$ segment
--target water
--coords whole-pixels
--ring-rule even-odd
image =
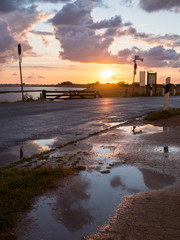
[[[50,150],[52,148],[56,147],[58,144],[58,140],[57,138],[54,138],[50,139],[44,139],[29,141],[24,142],[22,146],[22,144],[18,144],[15,146],[7,150],[0,151],[0,166],[2,166],[19,160],[21,156],[20,151],[22,148],[23,152],[23,157],[30,157],[35,154],[40,153],[44,151]]]
[[[61,87],[53,86],[55,87],[37,86],[23,86],[23,90],[25,91],[32,90],[37,90],[37,92],[31,92],[27,93],[27,94],[32,96],[34,100],[40,97],[40,91],[44,90],[53,91],[61,91],[78,90],[82,90],[85,88],[81,88],[65,87]],[[8,93],[4,94],[0,94],[0,102],[6,101],[8,102],[12,102],[22,100],[22,93]],[[2,87],[1,85],[0,89],[0,93],[2,91],[21,91],[21,86],[10,86]],[[24,94],[26,94],[25,92]]]
[[[163,128],[164,127],[159,126],[155,126],[151,124],[145,124],[147,125],[140,126],[136,126],[136,127],[133,133],[132,129],[133,131],[133,126],[126,126],[120,127],[117,129],[120,129],[131,134],[151,134],[160,133],[164,131]]]
[[[20,224],[20,230],[17,232],[19,240],[29,240],[33,239],[50,240],[57,240],[61,239],[63,240],[82,239],[82,237],[96,232],[99,227],[107,223],[107,220],[113,216],[118,205],[122,200],[124,196],[141,192],[151,189],[158,189],[174,183],[174,178],[165,174],[161,174],[148,169],[140,169],[130,166],[121,165],[121,166],[112,168],[109,174],[100,174],[100,172],[95,170],[91,172],[82,172],[79,174],[60,183],[58,189],[40,197],[34,205],[32,210],[28,214],[26,218]]]

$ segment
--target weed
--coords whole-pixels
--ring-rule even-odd
[[[108,170],[104,170],[100,171],[102,174],[109,174],[111,172]]]
[[[71,173],[73,169],[65,169],[61,166],[58,168],[50,168],[50,167],[26,170],[18,169],[14,169],[7,171],[0,170],[0,210],[1,208],[0,215],[0,239],[11,239],[10,237],[5,238],[6,235],[3,235],[3,233],[7,233],[12,227],[15,222],[15,218],[17,213],[30,208],[32,199],[36,196],[43,193],[46,188],[51,188],[55,186],[55,182],[58,178],[63,177]],[[14,239],[16,238],[11,238]]]
[[[163,110],[163,111],[152,112],[148,114],[144,117],[144,120],[151,121],[161,119],[165,119],[172,116],[179,115],[180,115],[180,108],[176,108],[178,109]]]
[[[72,168],[75,170],[84,171],[86,170],[86,167],[84,166],[76,166]]]
[[[79,160],[77,160],[73,162],[72,165],[73,166],[77,165],[79,162]]]

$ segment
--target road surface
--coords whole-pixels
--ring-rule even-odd
[[[0,150],[2,151],[22,143],[28,140],[45,139],[55,138],[57,135],[62,143],[88,134],[110,126],[114,123],[118,123],[141,116],[149,112],[163,109],[164,99],[163,97],[142,97],[140,98],[105,98],[97,99],[77,100],[73,100],[54,102],[44,102],[8,103],[0,104]],[[180,96],[172,96],[170,99],[170,107],[180,107]]]

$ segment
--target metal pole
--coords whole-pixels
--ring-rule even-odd
[[[19,42],[18,46],[18,50],[19,60],[20,76],[21,84],[22,98],[22,101],[24,101],[24,95],[23,88],[22,75],[21,62],[22,62],[21,53],[21,45]]]
[[[20,59],[19,62],[20,73],[21,85],[22,97],[22,101],[24,101],[24,93],[23,88],[22,75],[21,63]]]
[[[132,95],[134,95],[134,89],[135,77],[135,71],[133,71],[133,82]]]

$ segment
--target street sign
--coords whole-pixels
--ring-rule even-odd
[[[140,71],[140,86],[145,86],[145,80],[146,72],[144,71]]]
[[[143,58],[140,58],[140,57],[136,55],[135,57],[135,61],[138,60],[143,61]]]
[[[21,53],[21,44],[19,42],[18,47],[18,54],[20,57]]]
[[[156,84],[157,78],[157,74],[155,73],[148,73],[148,84]]]

